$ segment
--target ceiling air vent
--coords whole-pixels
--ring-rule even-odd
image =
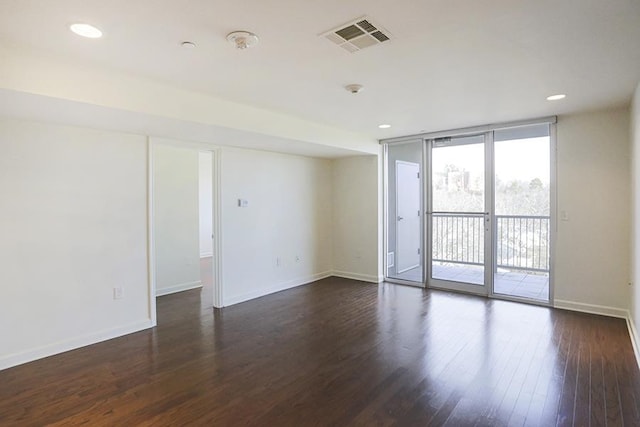
[[[358,19],[322,34],[321,36],[338,45],[349,52],[353,53],[363,49],[383,43],[390,40],[391,36],[389,32],[380,26],[372,22],[372,20],[366,17],[362,17]]]

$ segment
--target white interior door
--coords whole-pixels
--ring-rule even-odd
[[[421,201],[420,188],[420,164],[402,161],[396,161],[396,260],[396,269],[399,274],[420,266],[421,220],[420,205]]]

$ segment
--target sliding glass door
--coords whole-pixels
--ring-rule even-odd
[[[447,288],[475,293],[486,294],[488,281],[486,272],[490,270],[491,253],[490,248],[490,192],[487,188],[487,164],[488,146],[485,134],[469,136],[434,139],[427,141],[430,157],[428,222],[429,238],[429,286]]]
[[[440,138],[425,138],[386,146],[386,204],[387,208],[386,271],[385,277],[397,282],[506,298],[547,303],[551,298],[551,263],[553,224],[553,146],[550,123],[541,123]]]

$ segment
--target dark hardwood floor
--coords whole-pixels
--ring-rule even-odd
[[[0,372],[0,425],[57,425],[185,425],[340,426],[344,425],[561,426],[640,426],[640,377],[624,320],[550,309],[451,293],[385,284],[377,286],[335,277],[220,310],[209,309],[207,288],[158,298],[158,327]]]

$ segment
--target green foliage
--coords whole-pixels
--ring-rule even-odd
[[[497,215],[519,215],[548,216],[550,211],[550,191],[549,186],[545,184],[538,178],[535,178],[528,183],[524,181],[511,181],[505,184],[497,180],[495,190],[495,206]]]
[[[503,182],[497,178],[495,185],[495,206],[497,215],[519,215],[548,216],[550,211],[550,192],[549,185],[543,183],[539,178],[535,178],[529,182],[515,181]],[[434,211],[482,212],[485,210],[483,192],[467,188],[453,191],[445,185],[439,185],[434,190]],[[474,187],[481,187],[481,183],[477,182]]]

